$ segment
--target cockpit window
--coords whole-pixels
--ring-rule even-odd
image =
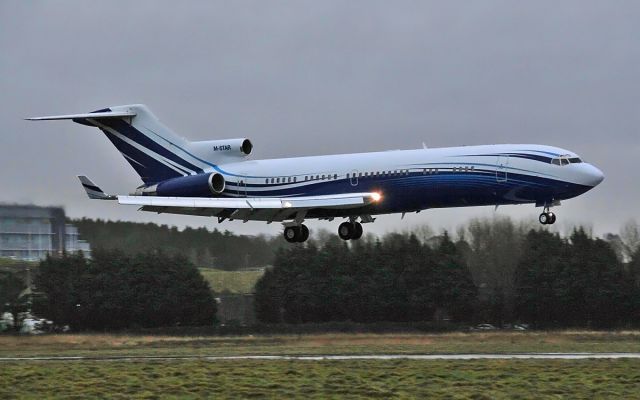
[[[551,164],[557,165],[559,166],[563,166],[575,163],[582,163],[582,160],[578,157],[571,157],[568,155],[565,155],[551,159]]]

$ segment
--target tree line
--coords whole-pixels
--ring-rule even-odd
[[[339,321],[369,322],[380,321],[398,321],[405,322],[447,320],[465,324],[487,322],[499,325],[510,323],[529,323],[539,328],[570,327],[605,327],[637,325],[640,320],[640,250],[637,242],[627,242],[627,255],[616,250],[615,242],[595,238],[583,228],[576,228],[567,238],[543,228],[531,228],[506,218],[474,220],[458,230],[456,239],[452,240],[446,232],[442,235],[432,235],[429,231],[387,235],[382,238],[369,237],[349,245],[332,239],[280,248],[273,265],[256,285],[256,310],[259,321],[293,323]]]
[[[619,233],[597,238],[584,228],[578,228],[566,235],[516,222],[508,218],[474,219],[453,233],[436,234],[425,226],[403,233],[393,233],[380,237],[369,235],[351,243],[341,241],[334,235],[317,231],[308,243],[282,246],[281,238],[237,236],[204,229],[179,231],[150,224],[119,223],[85,220],[97,241],[92,260],[73,254],[47,258],[36,268],[34,310],[37,315],[80,329],[112,329],[185,325],[209,325],[213,324],[216,307],[211,291],[192,261],[194,247],[188,247],[196,236],[206,245],[206,238],[220,235],[244,244],[244,250],[264,255],[259,263],[248,266],[273,264],[256,286],[255,301],[257,317],[264,323],[294,323],[348,321],[367,323],[383,322],[452,321],[465,324],[488,322],[500,325],[507,323],[530,323],[539,328],[637,326],[640,319],[640,235],[637,223],[626,224]],[[25,277],[5,268],[0,273],[0,309],[19,315],[30,304],[25,296]],[[126,236],[129,225],[137,233]],[[145,242],[139,246],[131,244],[144,238]],[[269,246],[267,253],[255,249]]]
[[[91,259],[87,259],[80,253],[45,258],[40,264],[34,281],[37,293],[33,300],[33,314],[52,320],[58,326],[69,325],[75,330],[107,330],[129,328],[148,328],[174,326],[192,326],[211,325],[215,322],[216,304],[212,291],[196,267],[183,256],[166,254],[158,251],[142,253],[132,256],[117,251],[104,250],[94,252]]]
[[[435,249],[422,244],[413,236],[391,235],[386,240],[355,242],[352,247],[337,238],[319,246],[311,242],[305,246],[293,246],[281,249],[277,255],[274,268],[268,269],[256,286],[256,312],[260,321],[270,323],[295,323],[341,321],[367,322],[388,321],[398,322],[431,320],[437,312],[445,312],[456,320],[469,320],[472,316],[476,289],[456,245],[445,235]]]
[[[168,254],[178,254],[188,258],[190,262],[202,267],[208,267],[226,270],[232,270],[248,267],[261,267],[270,264],[274,258],[275,250],[285,243],[279,235],[274,237],[263,235],[252,236],[236,235],[228,231],[222,232],[216,229],[211,231],[203,227],[199,228],[187,228],[183,230],[165,225],[159,225],[151,223],[141,223],[82,218],[68,221],[79,229],[80,237],[89,242],[93,249],[117,250],[129,255],[161,249]]]

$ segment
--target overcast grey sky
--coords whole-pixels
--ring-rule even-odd
[[[636,1],[336,1],[102,1],[6,1],[0,2],[0,201],[65,206],[69,215],[212,227],[218,225],[205,218],[157,216],[107,202],[88,201],[74,175],[87,174],[109,192],[125,193],[140,184],[139,178],[99,130],[67,122],[26,122],[22,117],[90,111],[110,105],[145,103],[171,129],[192,140],[249,136],[255,144],[253,158],[417,148],[425,141],[429,147],[501,143],[542,143],[571,149],[603,170],[607,179],[594,190],[557,208],[560,227],[581,221],[599,232],[616,231],[625,220],[639,216],[640,100],[640,2]],[[425,223],[450,229],[472,217],[495,215],[492,207],[424,211],[420,215],[383,217],[366,229],[378,233]],[[234,222],[219,227],[242,233],[280,231],[280,226]],[[532,206],[506,206],[496,214],[535,219],[540,211]],[[336,223],[310,224],[334,230]]]

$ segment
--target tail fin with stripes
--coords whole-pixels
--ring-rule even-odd
[[[122,154],[139,175],[145,184],[149,185],[172,178],[201,173],[210,164],[193,154],[189,150],[190,142],[174,133],[157,119],[145,105],[137,104],[111,107],[95,111],[91,113],[30,118],[28,120],[60,120],[69,119],[78,123],[99,128]]]

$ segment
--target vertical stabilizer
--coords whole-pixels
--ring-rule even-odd
[[[77,123],[96,127],[103,131],[107,137],[121,153],[139,175],[145,184],[149,185],[172,178],[202,173],[206,168],[214,165],[199,157],[190,150],[190,142],[174,133],[157,119],[145,105],[139,104],[116,106],[95,111],[91,113],[28,118],[30,120],[72,120]]]
[[[96,111],[96,113],[105,112],[131,112],[136,114],[132,117],[115,118],[107,119],[97,118],[73,119],[76,122],[97,127],[103,131],[108,138],[136,171],[147,185],[177,177],[201,173],[206,166],[203,162],[187,152],[188,141],[174,133],[157,119],[145,105],[128,105],[126,106],[118,106]]]

